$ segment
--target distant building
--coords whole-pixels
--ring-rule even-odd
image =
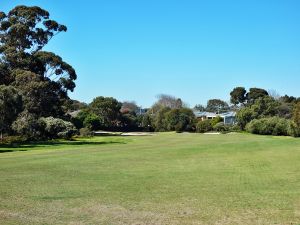
[[[135,111],[137,115],[142,115],[146,114],[149,109],[147,108],[139,108]]]
[[[194,113],[198,120],[204,121],[205,120],[210,120],[219,116],[220,117],[224,119],[224,124],[231,125],[235,124],[236,122],[236,112],[231,111],[219,114],[210,112],[206,112],[194,111]]]

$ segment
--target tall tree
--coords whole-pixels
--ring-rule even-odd
[[[251,104],[252,104],[258,99],[269,95],[267,91],[263,89],[259,88],[250,88],[250,89],[246,96],[247,98],[248,103]]]
[[[230,102],[235,105],[242,104],[244,104],[246,100],[246,94],[247,92],[245,88],[243,87],[237,87],[232,90],[234,91],[231,91],[230,95],[231,97]]]
[[[66,27],[49,18],[49,13],[45,10],[38,7],[17,6],[7,14],[0,12],[0,84],[12,85],[19,89],[24,98],[24,107],[30,113],[35,113],[39,116],[60,116],[64,113],[63,106],[64,101],[68,99],[68,91],[73,91],[75,85],[74,81],[77,76],[74,69],[60,57],[51,52],[43,51],[43,49],[54,36],[61,32],[67,31]]]
[[[104,126],[108,128],[112,127],[117,125],[119,117],[120,117],[120,110],[123,104],[119,102],[115,99],[111,97],[105,97],[99,96],[101,97],[96,97],[89,106],[91,112],[98,116],[103,121],[101,121]]]
[[[206,110],[210,112],[221,113],[226,111],[229,110],[229,106],[225,101],[218,99],[210,99],[207,103],[207,105]]]

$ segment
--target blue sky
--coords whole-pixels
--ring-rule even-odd
[[[75,68],[78,74],[77,86],[71,97],[82,101],[89,102],[96,96],[112,96],[121,101],[128,100],[134,100],[140,105],[148,108],[155,100],[155,96],[161,93],[170,94],[181,98],[192,106],[198,103],[205,104],[209,98],[220,98],[229,101],[229,93],[235,86],[256,87],[275,90],[279,93],[300,96],[300,1],[292,0],[170,0],[89,0],[82,1],[76,0],[1,0],[0,10],[6,12],[18,4],[37,5],[49,11],[53,19],[68,26],[68,32],[55,37],[48,46],[47,50],[53,51],[61,56]]]

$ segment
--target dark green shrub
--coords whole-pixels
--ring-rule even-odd
[[[45,137],[45,132],[44,134],[45,126],[46,126],[45,122],[39,119],[33,114],[29,113],[25,111],[20,114],[16,120],[12,125],[12,128],[15,133],[21,136],[22,136],[28,140],[37,140],[44,139]]]
[[[213,130],[213,128],[210,121],[209,120],[205,120],[203,121],[199,121],[196,126],[196,132],[201,133],[203,133],[208,132]]]
[[[61,138],[68,139],[75,135],[77,132],[77,130],[74,125],[70,122],[62,120],[62,119],[50,117],[46,117],[48,118],[43,118],[39,119],[44,123],[45,123],[45,134],[47,138]]]
[[[241,127],[238,125],[237,124],[229,126],[229,131],[232,132],[240,132],[241,131]]]
[[[221,132],[221,133],[225,133],[229,131],[229,126],[224,124],[223,122],[220,122],[218,123],[213,127],[214,131]]]
[[[287,119],[276,117],[270,117],[268,118],[256,119],[247,124],[246,128],[246,132],[247,131],[254,134],[269,135],[288,136],[292,133],[291,125],[291,121]]]
[[[5,137],[1,140],[0,144],[7,145],[11,145],[25,142],[26,140],[26,138],[21,136],[7,136]]]
[[[291,122],[289,127],[288,130],[288,134],[291,136],[296,137],[300,137],[300,128],[293,122]]]

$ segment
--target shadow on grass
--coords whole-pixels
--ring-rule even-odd
[[[58,147],[67,146],[76,146],[91,145],[95,145],[118,144],[127,144],[127,142],[123,141],[45,141],[41,142],[17,143],[7,145],[5,144],[0,144],[0,154],[3,153],[19,151],[25,151],[32,150],[36,148],[40,148],[54,146]]]

